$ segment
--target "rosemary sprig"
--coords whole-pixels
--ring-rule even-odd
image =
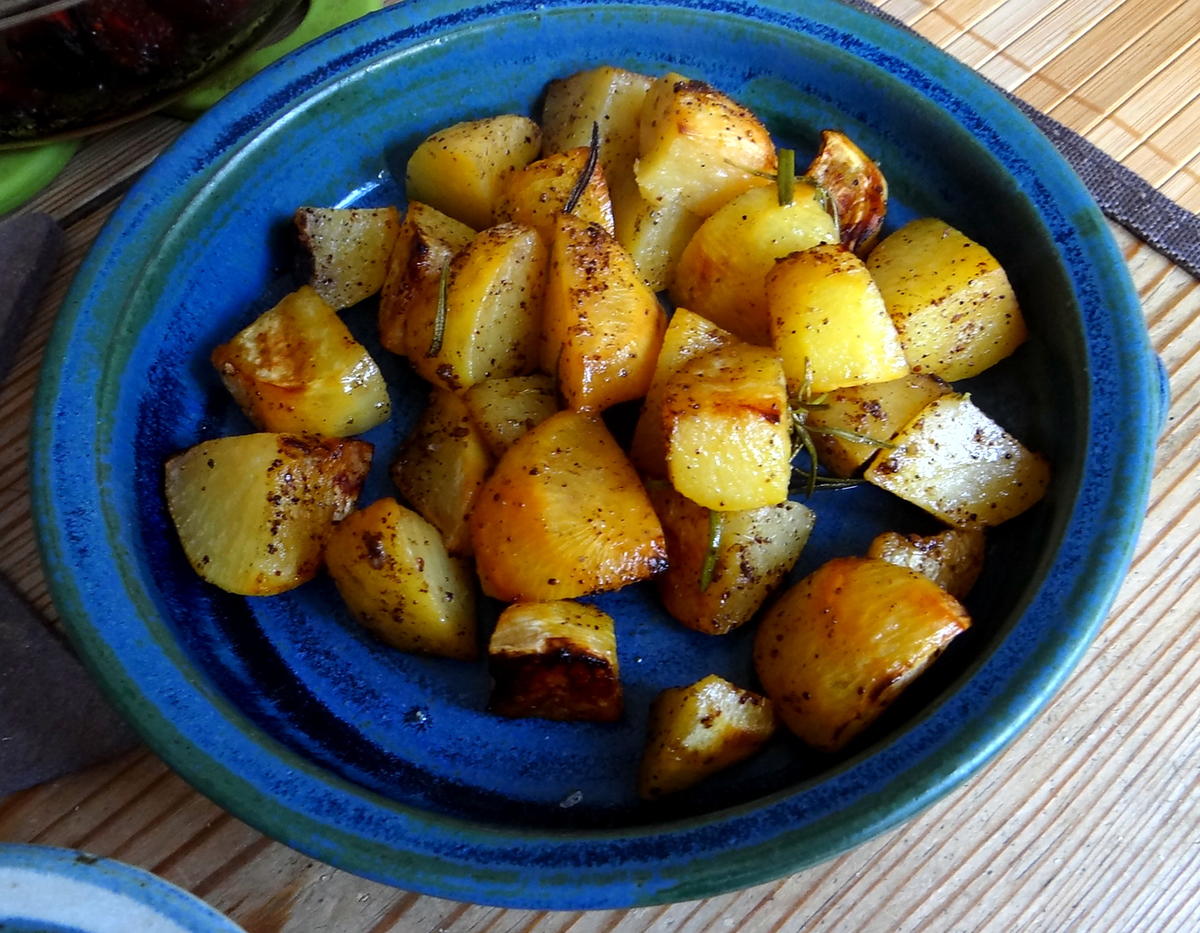
[[[450,264],[448,260],[442,268],[439,285],[438,299],[433,326],[433,332],[430,345],[426,353],[427,358],[434,358],[440,353],[444,338],[447,310],[447,302]]]
[[[587,187],[594,172],[598,159],[600,145],[598,123],[593,121],[588,155],[585,164],[563,209],[563,213],[573,213]]]
[[[712,581],[718,555],[724,523],[724,513],[710,508],[708,514],[708,532],[707,547],[700,575],[700,588],[702,592],[708,588]]]
[[[804,471],[794,467],[794,471],[801,476],[807,496],[812,494],[815,489],[831,489],[850,488],[864,484],[868,481],[862,478],[848,477],[849,478],[827,476],[811,471]]]
[[[795,174],[795,151],[787,148],[778,150],[778,169],[776,179],[779,206],[786,206],[791,204],[794,198]]]

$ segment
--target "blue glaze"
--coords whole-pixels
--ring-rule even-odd
[[[905,819],[964,780],[1024,726],[1067,676],[1102,621],[1128,563],[1146,500],[1153,448],[1166,402],[1132,288],[1098,210],[1047,141],[1013,107],[972,74],[923,42],[830,0],[798,4],[501,2],[465,9],[450,0],[409,0],[328,36],[263,73],[206,115],[146,172],[101,234],[60,315],[39,394],[33,470],[40,542],[56,601],[84,658],[155,749],[198,788],[271,836],[360,875],[461,900],[552,908],[608,907],[694,898],[766,880],[827,857]],[[839,757],[818,757],[783,735],[760,756],[674,799],[647,806],[633,794],[648,701],[657,690],[716,671],[749,684],[748,632],[708,639],[666,620],[646,587],[594,599],[615,617],[629,712],[621,724],[589,725],[500,720],[485,713],[487,680],[483,665],[412,657],[386,649],[353,626],[327,580],[272,599],[231,598],[198,581],[184,560],[162,502],[162,461],[205,437],[249,430],[207,363],[207,353],[293,286],[285,234],[298,204],[386,203],[398,196],[406,156],[428,132],[452,122],[507,111],[533,113],[547,80],[604,62],[658,74],[671,68],[709,81],[755,108],[780,139],[804,150],[825,126],[841,127],[881,161],[894,193],[893,222],[935,213],[990,247],[1010,272],[1034,336],[1014,357],[966,387],[993,416],[1054,461],[1054,484],[1044,504],[991,534],[988,567],[969,605],[977,623],[871,731]],[[929,520],[870,488],[817,495],[818,527],[796,575],[837,554],[859,552],[880,529],[922,530]],[[401,363],[377,348],[370,302],[344,315],[386,370],[398,415],[369,434],[377,457],[363,502],[391,493],[385,471],[426,393]],[[497,608],[485,606],[483,637]]]

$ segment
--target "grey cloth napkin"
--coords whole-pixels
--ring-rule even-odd
[[[47,623],[19,597],[7,581],[0,577],[0,795],[11,793],[100,761],[133,747],[137,742],[132,732],[107,704],[81,664],[51,632]],[[31,213],[0,222],[0,383],[4,378],[43,289],[61,253],[63,232],[48,215]]]
[[[1200,215],[1185,209],[1158,191],[1143,179],[1077,133],[1001,88],[996,89],[1021,109],[1054,145],[1083,181],[1104,214],[1196,277],[1200,277]],[[880,10],[867,0],[840,0],[845,4],[882,19],[914,35],[915,31],[894,16]]]

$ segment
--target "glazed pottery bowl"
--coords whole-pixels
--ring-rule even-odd
[[[33,466],[39,533],[55,599],[79,649],[112,697],[157,752],[199,789],[267,834],[339,867],[399,886],[470,901],[549,908],[620,906],[700,897],[790,873],[897,824],[964,780],[1020,730],[1064,680],[1102,621],[1129,559],[1144,505],[1163,398],[1136,300],[1099,212],[1053,149],[1001,95],[923,42],[833,1],[664,3],[496,2],[473,8],[442,0],[409,0],[321,39],[237,90],[149,168],[100,235],[60,316],[40,391]],[[250,431],[208,363],[209,351],[294,287],[289,227],[296,206],[402,203],[403,164],[424,135],[454,122],[508,111],[535,115],[548,80],[605,62],[656,75],[671,70],[708,81],[757,111],[780,142],[810,153],[821,128],[840,127],[880,161],[892,185],[891,227],[917,215],[937,215],[986,245],[1008,269],[1033,335],[1014,357],[964,387],[996,419],[1053,462],[1053,485],[1042,504],[991,534],[986,570],[968,604],[975,624],[873,729],[839,756],[816,755],[782,734],[759,756],[675,797],[646,804],[633,791],[649,702],[657,691],[715,672],[752,686],[748,629],[720,639],[693,633],[666,619],[648,586],[596,599],[615,618],[628,714],[614,725],[500,719],[488,714],[485,665],[415,657],[390,650],[355,627],[325,578],[273,599],[231,597],[201,582],[187,565],[163,503],[163,461],[206,437]],[[870,488],[816,493],[817,528],[795,574],[838,554],[860,553],[878,530],[924,528],[914,510]],[[385,471],[427,394],[403,363],[379,349],[370,301],[344,316],[380,361],[392,388],[395,417],[366,436],[377,448],[363,502],[392,493]]]

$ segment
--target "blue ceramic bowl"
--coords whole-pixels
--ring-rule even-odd
[[[241,928],[199,899],[149,872],[110,859],[100,858],[78,850],[32,845],[0,845],[0,930],[10,933],[219,933],[244,933]]]
[[[614,3],[504,0],[469,9],[447,0],[408,0],[316,42],[238,90],[194,126],[138,182],[100,236],[60,316],[40,391],[33,466],[39,533],[56,602],[87,662],[149,743],[194,786],[269,835],[342,868],[403,887],[463,900],[544,908],[609,907],[695,898],[781,876],[840,851],[907,818],[964,780],[1017,733],[1060,685],[1096,631],[1122,578],[1144,507],[1162,400],[1138,305],[1099,212],[1053,149],[1016,110],[980,80],[921,41],[835,2]],[[248,430],[208,364],[208,351],[293,287],[286,233],[295,206],[394,203],[406,156],[426,133],[455,121],[508,111],[535,113],[547,80],[604,62],[655,74],[671,69],[707,80],[756,109],[780,140],[807,152],[823,127],[841,127],[881,161],[894,189],[893,222],[935,213],[987,245],[1009,270],[1033,333],[1017,355],[969,387],[986,410],[1054,462],[1054,485],[1042,505],[992,534],[987,569],[970,603],[977,624],[879,724],[841,756],[819,757],[782,735],[761,756],[671,800],[645,805],[633,794],[648,702],[657,690],[715,672],[751,684],[748,633],[706,638],[665,620],[645,587],[598,599],[616,618],[629,715],[616,726],[499,720],[484,713],[488,683],[483,665],[403,656],[356,630],[325,579],[270,600],[229,597],[200,582],[186,564],[163,506],[162,462],[202,438]],[[817,494],[818,529],[797,574],[836,554],[860,552],[879,529],[921,527],[915,512],[870,488]],[[380,352],[398,415],[370,434],[378,463],[363,500],[390,493],[384,472],[425,393],[398,361]],[[375,348],[370,303],[346,313],[353,329]]]

